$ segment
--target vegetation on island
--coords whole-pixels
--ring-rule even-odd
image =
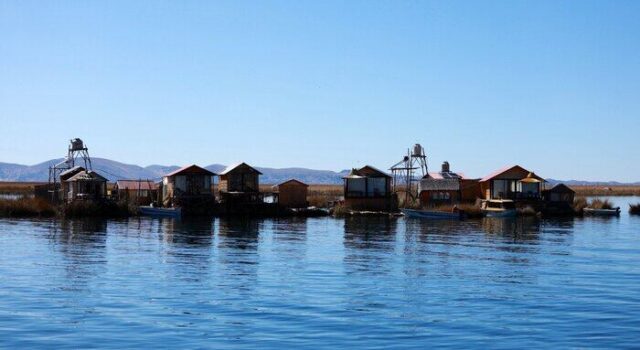
[[[65,204],[55,205],[41,198],[22,197],[17,199],[0,199],[0,216],[17,218],[28,217],[62,217],[66,218],[89,217],[107,217],[111,218],[126,217],[137,214],[137,208],[124,202],[102,201],[104,202],[81,201]]]
[[[611,201],[607,199],[603,199],[595,198],[590,201],[588,207],[594,209],[615,209],[614,205]]]

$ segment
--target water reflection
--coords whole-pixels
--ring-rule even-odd
[[[201,219],[197,218],[192,218],[188,220],[160,219],[163,242],[181,245],[208,246],[212,244],[214,235],[214,221],[206,218]]]
[[[153,346],[207,348],[299,348],[323,346],[330,348],[421,348],[428,343],[438,347],[482,347],[498,336],[504,348],[517,348],[526,339],[531,347],[634,347],[640,306],[640,249],[636,218],[624,217],[605,221],[594,218],[442,221],[379,218],[246,220],[234,218],[183,222],[145,218],[112,221],[94,220],[53,221],[43,220],[0,220],[0,342],[8,348],[33,347],[80,348],[98,345],[112,348]]]
[[[393,250],[396,236],[397,223],[398,219],[386,217],[357,217],[352,217],[346,218],[344,224],[344,247],[352,249],[379,249],[385,251]]]
[[[69,282],[58,287],[81,290],[86,289],[89,282],[100,277],[106,270],[107,222],[101,219],[77,219],[73,220],[52,221],[51,233],[48,237],[53,249],[63,259],[62,263],[66,275],[65,280]]]
[[[541,220],[535,217],[520,217],[516,218],[486,218],[482,219],[482,229],[487,234],[502,237],[506,239],[510,239],[515,242],[522,241],[528,241],[535,242],[538,238],[541,226]]]
[[[218,245],[221,248],[230,248],[244,250],[257,250],[261,221],[259,220],[231,217],[227,218],[219,218],[218,231],[219,242]]]
[[[270,222],[271,226],[263,228],[269,230],[273,233],[275,241],[286,242],[302,242],[306,241],[308,227],[306,218],[301,218],[293,217],[295,218],[275,219]]]
[[[391,261],[394,257],[392,253],[395,249],[396,241],[397,219],[386,217],[351,217],[345,219],[343,244],[345,248],[344,263],[345,270],[347,274],[356,274],[361,273],[382,275],[391,273]]]
[[[217,245],[218,249],[219,279],[217,286],[229,290],[235,290],[239,294],[231,296],[232,299],[242,295],[248,296],[254,289],[257,283],[259,257],[258,254],[261,220],[248,219],[233,217],[219,219],[217,233],[218,241]]]

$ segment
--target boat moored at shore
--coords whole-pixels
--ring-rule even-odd
[[[428,210],[406,209],[401,209],[401,212],[408,218],[416,218],[438,220],[462,220],[465,216],[464,211],[452,211],[448,212],[444,211]]]
[[[610,209],[602,209],[590,208],[588,207],[583,209],[583,213],[586,215],[599,216],[619,216],[620,214],[620,207],[618,207]]]
[[[139,214],[146,216],[159,217],[163,217],[182,218],[182,208],[178,207],[174,208],[167,208],[148,206],[139,206]]]

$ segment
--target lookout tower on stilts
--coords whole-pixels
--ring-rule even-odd
[[[70,139],[70,142],[67,155],[62,162],[49,167],[49,190],[51,193],[52,201],[56,201],[60,198],[59,193],[61,186],[59,182],[60,174],[76,166],[76,165],[81,166],[87,171],[92,169],[91,159],[87,147],[80,138]]]
[[[419,181],[428,173],[427,158],[424,148],[419,144],[415,144],[412,149],[407,149],[407,153],[400,162],[393,165],[390,169],[392,173],[393,181],[393,193],[405,192],[404,206],[413,201],[417,200],[419,193]]]

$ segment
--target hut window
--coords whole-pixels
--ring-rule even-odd
[[[366,179],[364,178],[357,178],[355,179],[349,179],[347,180],[347,184],[348,194],[351,196],[364,196],[365,194],[365,183]]]
[[[527,194],[537,194],[539,189],[539,185],[536,183],[523,183],[521,184],[522,188],[522,193]]]
[[[371,197],[372,196],[381,196],[386,194],[386,179],[384,178],[368,178],[367,181],[367,191],[368,191],[367,195]]]
[[[501,198],[507,194],[509,187],[509,181],[505,180],[493,180],[492,198]]]

